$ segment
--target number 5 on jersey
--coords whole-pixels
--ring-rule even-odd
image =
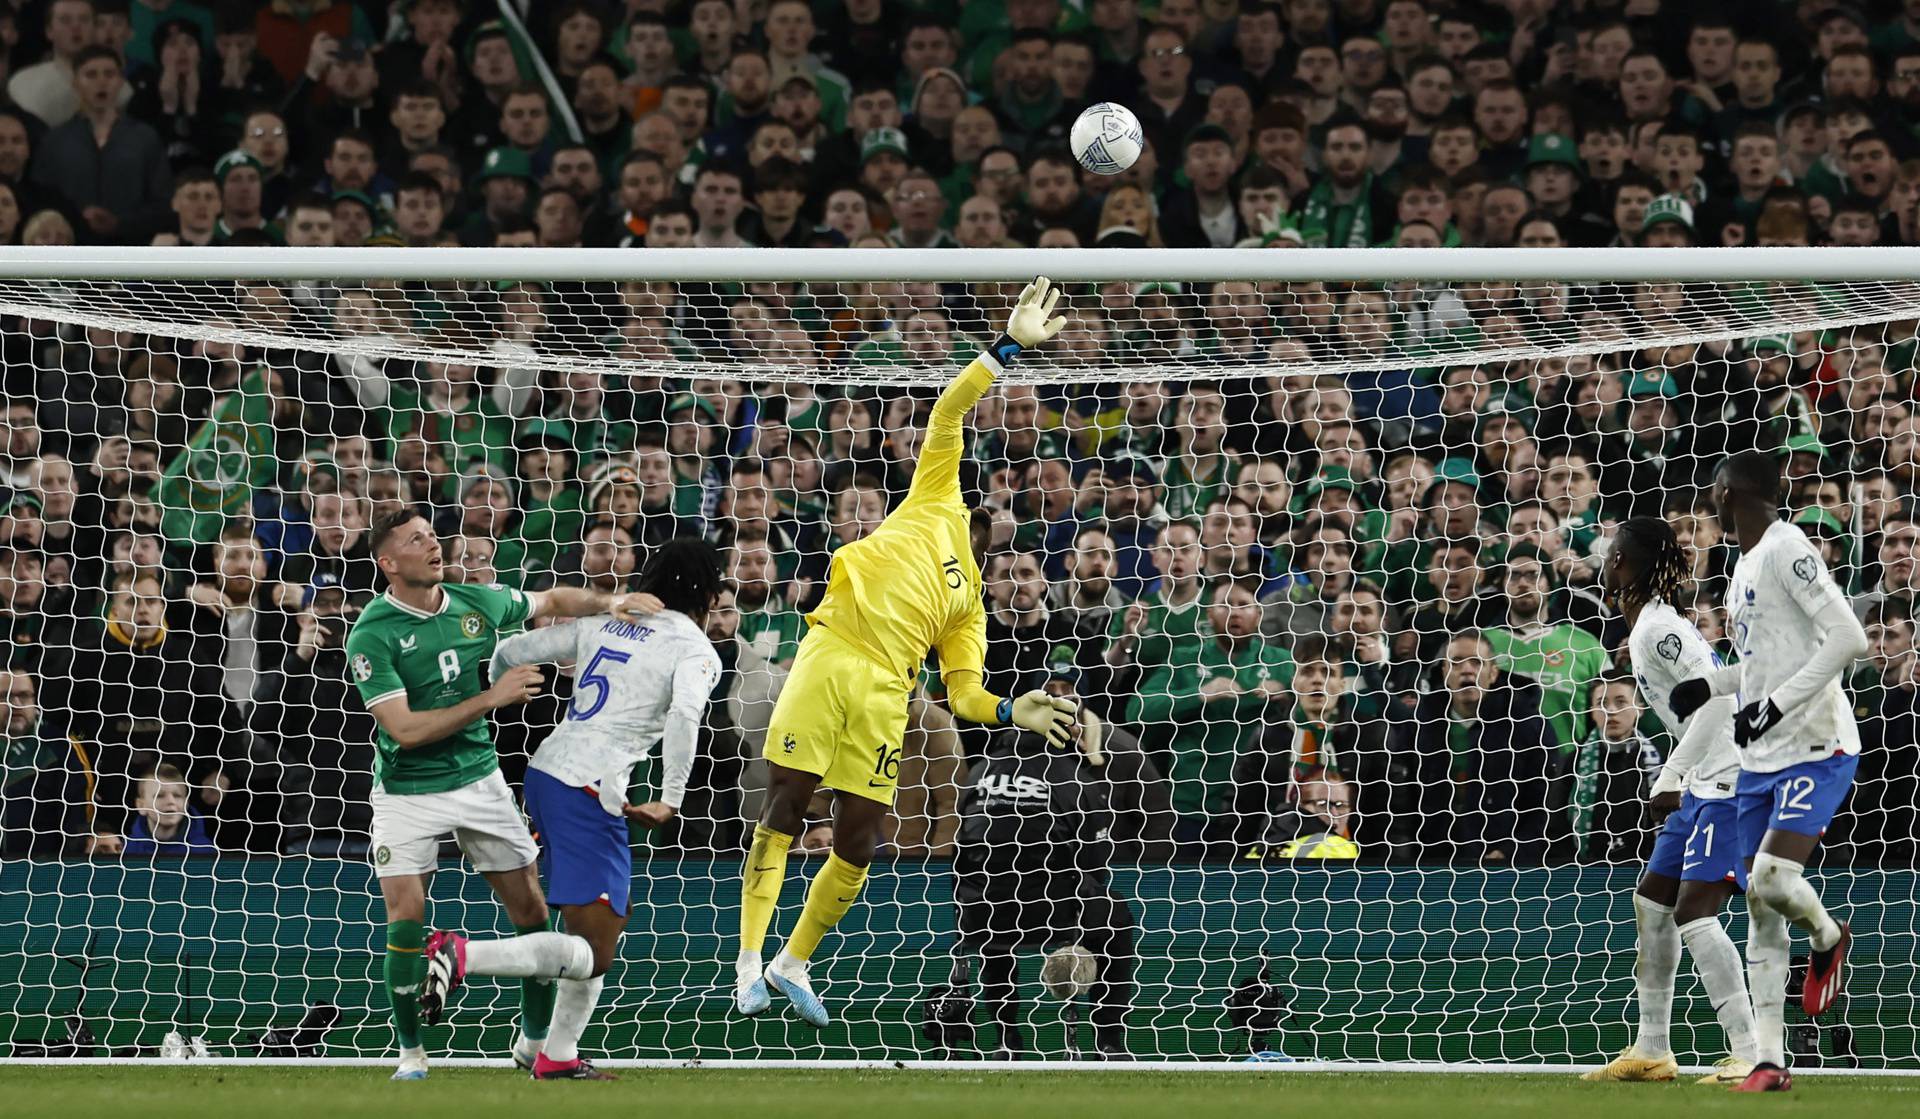
[[[603,662],[613,665],[625,664],[630,660],[632,653],[603,647],[597,649],[576,681],[576,689],[569,707],[568,720],[583,721],[590,719],[604,707],[610,695],[611,684],[600,668]],[[590,703],[585,702],[588,690],[594,692]]]

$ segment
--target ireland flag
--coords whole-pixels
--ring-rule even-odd
[[[247,512],[254,489],[272,484],[276,473],[270,376],[265,366],[257,366],[238,389],[218,401],[209,420],[195,433],[185,449],[165,469],[158,491],[162,511],[162,532],[173,545],[193,547],[214,541],[229,518]]]

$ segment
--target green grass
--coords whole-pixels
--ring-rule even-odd
[[[1237,1073],[624,1070],[613,1084],[537,1084],[509,1071],[441,1069],[425,1084],[389,1084],[383,1068],[0,1068],[0,1112],[10,1117],[74,1116],[295,1119],[302,1116],[401,1116],[405,1119],[471,1119],[494,1114],[546,1119],[624,1115],[687,1117],[746,1115],[822,1119],[937,1119],[1026,1119],[1234,1116],[1418,1116],[1422,1119],[1550,1116],[1554,1119],[1650,1119],[1744,1114],[1757,1107],[1777,1115],[1862,1117],[1920,1112],[1920,1079],[1805,1077],[1788,1096],[1752,1098],[1684,1081],[1665,1085],[1594,1085],[1569,1076],[1375,1073]]]

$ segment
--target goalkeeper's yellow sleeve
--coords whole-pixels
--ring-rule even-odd
[[[959,501],[961,497],[959,470],[964,448],[963,432],[967,415],[993,384],[1003,365],[991,353],[982,351],[945,389],[934,405],[905,503]]]
[[[956,716],[978,724],[997,725],[1006,722],[999,710],[1002,700],[983,688],[983,670],[986,641],[984,607],[976,607],[967,621],[943,636],[938,644],[941,677],[946,689],[950,708]]]
[[[995,726],[1001,725],[1004,721],[998,712],[1003,699],[983,689],[981,673],[976,670],[947,670],[943,668],[942,678],[947,690],[949,705],[955,715],[972,722]]]

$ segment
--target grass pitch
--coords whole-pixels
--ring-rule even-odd
[[[374,1068],[0,1067],[0,1112],[8,1116],[283,1119],[396,1115],[411,1119],[470,1119],[497,1114],[549,1119],[619,1115],[808,1117],[1026,1119],[1234,1116],[1418,1116],[1422,1119],[1550,1116],[1554,1119],[1652,1119],[1744,1114],[1756,1107],[1775,1115],[1860,1117],[1920,1114],[1920,1079],[1805,1077],[1788,1096],[1744,1097],[1682,1081],[1665,1085],[1587,1085],[1568,1075],[1235,1072],[1231,1073],[1086,1072],[620,1070],[620,1082],[538,1084],[507,1070],[440,1069],[425,1083],[389,1084],[387,1070]]]

